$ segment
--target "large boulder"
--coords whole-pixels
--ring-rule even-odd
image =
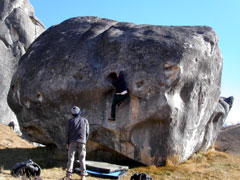
[[[82,108],[84,116],[89,120],[91,133],[88,145],[89,154],[100,151],[107,154],[116,153],[145,164],[152,164],[161,165],[171,159],[181,162],[187,159],[194,153],[205,146],[209,147],[206,128],[219,102],[222,66],[222,57],[218,47],[218,38],[213,29],[205,26],[197,26],[193,27],[138,25],[130,23],[125,23],[94,17],[77,17],[65,21],[48,29],[31,45],[27,52],[21,59],[16,73],[13,78],[8,98],[9,105],[17,115],[23,134],[32,140],[44,144],[53,144],[60,148],[64,148],[66,121],[71,117],[70,110],[73,105],[77,105]],[[114,90],[107,77],[110,73],[124,71],[130,94],[129,98],[118,107],[115,122],[108,122]]]
[[[26,51],[26,50],[36,37],[44,31],[45,29],[39,20],[34,17],[34,11],[31,5],[28,0],[0,0],[0,123],[6,124],[13,120],[17,124],[17,120],[15,115],[9,107],[7,103],[7,95],[9,90],[11,79],[17,68],[17,65],[20,58]]]

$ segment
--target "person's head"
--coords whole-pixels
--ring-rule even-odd
[[[75,117],[81,114],[81,111],[79,107],[75,106],[73,106],[71,110],[72,115]]]
[[[115,72],[113,72],[109,74],[109,78],[113,80],[116,80],[117,78],[117,73]]]

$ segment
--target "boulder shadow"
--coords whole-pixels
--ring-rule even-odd
[[[0,149],[0,167],[4,167],[5,170],[11,170],[16,163],[22,162],[30,159],[34,161],[36,163],[43,169],[48,169],[57,167],[64,168],[66,167],[67,159],[67,151],[65,152],[60,151],[55,148],[49,147],[38,147],[36,148],[10,148]]]

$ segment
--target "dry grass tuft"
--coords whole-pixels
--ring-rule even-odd
[[[30,143],[23,139],[14,132],[10,127],[6,125],[0,124],[0,149],[11,148],[34,148],[34,146]]]
[[[180,163],[180,157],[177,155],[171,155],[173,156],[168,156],[166,160],[166,166],[174,166]]]

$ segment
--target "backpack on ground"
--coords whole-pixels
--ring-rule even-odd
[[[132,175],[130,180],[152,180],[152,178],[145,173],[135,173],[133,176]]]
[[[11,171],[11,175],[16,177],[20,177],[25,176],[29,178],[32,177],[39,177],[41,173],[41,169],[39,165],[38,164],[34,162],[31,159],[23,162],[20,162],[15,164]]]

